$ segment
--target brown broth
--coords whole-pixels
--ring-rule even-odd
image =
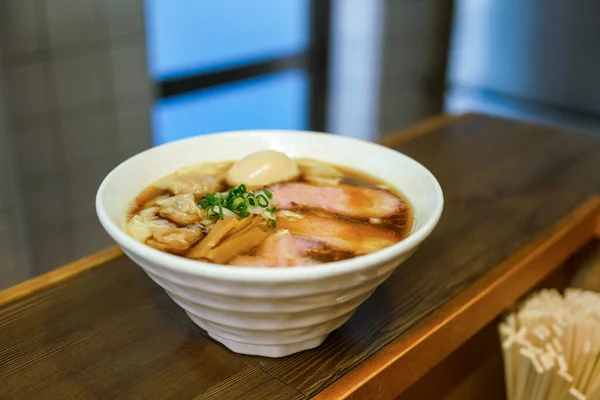
[[[349,168],[333,166],[343,174],[339,183],[353,187],[378,189],[386,191],[400,199],[402,206],[393,214],[380,219],[351,217],[347,215],[331,212],[323,209],[304,206],[296,206],[292,211],[302,215],[335,221],[339,221],[344,227],[350,241],[357,241],[356,232],[375,229],[381,237],[395,243],[404,239],[411,233],[414,219],[412,207],[404,196],[396,191],[389,190],[385,183],[366,174]],[[312,260],[318,263],[331,262],[349,259],[365,253],[338,248],[323,242],[316,247],[305,252],[304,257],[308,260]],[[148,208],[154,206],[157,199],[172,196],[169,192],[151,185],[138,195],[130,208],[127,218],[128,223],[136,215]],[[351,197],[351,205],[362,207],[372,204],[372,200],[355,195]],[[255,245],[249,250],[241,255],[255,257],[261,245]],[[185,257],[187,252],[179,250],[169,251],[166,246],[160,246],[160,250]],[[281,228],[270,229],[264,224],[257,225],[273,234]],[[188,227],[201,227],[204,233],[207,228],[198,221]],[[309,182],[301,175],[295,182],[309,183],[316,186],[320,186]],[[190,249],[196,246],[204,239],[202,237],[191,244]],[[229,186],[223,183],[220,188],[221,192],[228,190]],[[151,237],[146,242],[147,244],[158,243]],[[167,223],[168,219],[157,218]],[[182,224],[172,224],[181,228]],[[202,261],[211,261],[203,257]],[[223,241],[231,235],[226,235]],[[345,234],[340,234],[342,239]],[[190,174],[196,171],[190,170]],[[178,172],[170,176],[182,173]]]

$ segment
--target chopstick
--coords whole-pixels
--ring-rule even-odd
[[[506,392],[508,400],[555,400],[564,399],[587,400],[600,400],[600,294],[578,289],[567,289],[563,296],[556,289],[540,291],[526,299],[519,310],[510,314],[498,326],[504,364]]]

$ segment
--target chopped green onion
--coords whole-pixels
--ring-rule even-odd
[[[232,207],[234,210],[238,208],[238,207],[244,203],[244,199],[240,197],[239,197],[232,201]]]
[[[233,188],[230,188],[228,192],[228,194],[226,198],[226,203],[227,203],[234,199],[235,195],[234,190]]]
[[[269,203],[268,199],[264,195],[260,194],[261,195],[256,196],[257,202],[260,207],[264,208],[268,207]]]
[[[254,209],[258,206],[265,210],[261,212],[266,219],[269,227],[275,227],[276,225],[273,214],[276,210],[275,206],[270,208],[270,200],[274,195],[267,190],[263,190],[257,195],[252,192],[249,192],[246,186],[242,184],[236,188],[231,188],[225,193],[207,194],[204,199],[198,200],[198,205],[207,210],[207,218],[212,218],[217,217],[224,220],[225,209],[242,218],[252,215],[249,209]]]

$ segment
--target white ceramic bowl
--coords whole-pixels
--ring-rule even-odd
[[[195,323],[207,331],[210,336],[235,352],[272,357],[280,357],[319,346],[331,332],[346,322],[362,302],[403,262],[409,257],[432,231],[440,218],[443,206],[442,191],[436,179],[425,167],[401,153],[379,145],[334,135],[309,132],[285,131],[240,131],[201,136],[174,142],[147,150],[127,160],[115,168],[103,181],[97,193],[96,206],[100,221],[109,234],[135,262],[181,306]],[[265,149],[275,149],[293,157],[309,157],[356,169],[381,179],[404,194],[414,207],[415,221],[413,231],[408,238],[386,249],[367,255],[343,261],[312,266],[285,268],[258,268],[215,265],[182,258],[159,251],[136,241],[124,231],[125,216],[129,205],[140,192],[154,181],[182,167],[204,162],[236,160],[250,153]]]

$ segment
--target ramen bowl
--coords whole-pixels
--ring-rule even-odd
[[[199,136],[158,146],[133,156],[112,170],[101,184],[96,197],[96,206],[99,220],[108,233],[121,247],[125,253],[185,311],[192,321],[203,329],[215,340],[237,353],[274,357],[281,357],[319,346],[331,332],[345,323],[362,303],[407,259],[430,234],[440,218],[443,206],[442,190],[434,176],[423,166],[409,157],[391,149],[372,143],[334,135],[300,131],[240,131]],[[342,261],[306,266],[279,268],[243,267],[211,264],[164,253],[135,240],[124,231],[128,208],[138,194],[156,180],[182,167],[200,163],[237,160],[251,153],[268,149],[278,150],[292,157],[307,157],[358,170],[382,181],[405,196],[412,205],[415,219],[412,232],[407,238],[383,250]]]

